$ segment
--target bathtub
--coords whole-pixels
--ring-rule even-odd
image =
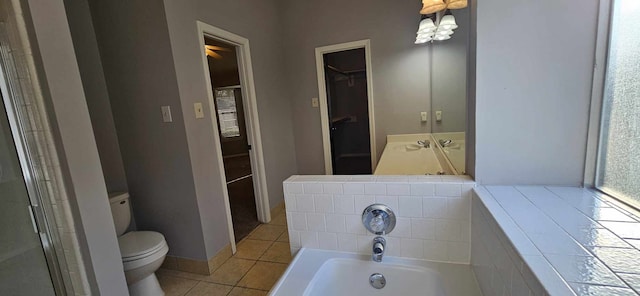
[[[373,262],[370,256],[350,253],[302,248],[298,253],[283,275],[270,292],[270,296],[310,296],[329,295],[334,296],[381,295],[400,295],[404,296],[417,295],[442,296],[482,296],[469,265],[442,263],[394,257],[384,257],[382,262]],[[386,280],[386,285],[380,289],[373,288],[369,281],[369,277],[375,273],[383,274]]]

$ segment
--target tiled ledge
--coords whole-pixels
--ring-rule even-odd
[[[533,186],[514,187],[510,186],[475,187],[474,202],[480,201],[482,206],[480,211],[473,211],[474,215],[486,210],[495,221],[496,225],[507,238],[522,262],[520,268],[526,280],[526,271],[530,271],[537,279],[548,295],[640,295],[640,220],[635,211],[612,199],[596,192],[586,189],[571,187],[555,187]],[[530,291],[535,292],[535,284],[529,284]]]

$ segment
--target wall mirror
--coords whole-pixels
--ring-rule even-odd
[[[339,175],[462,175],[466,174],[465,161],[467,117],[469,32],[470,28],[470,8],[448,11],[455,19],[453,34],[444,37],[437,41],[412,40],[400,45],[386,48],[383,53],[375,43],[390,37],[380,37],[324,46],[316,48],[316,61],[326,174]],[[416,19],[414,33],[418,31],[420,19]]]

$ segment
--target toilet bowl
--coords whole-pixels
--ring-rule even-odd
[[[163,235],[157,232],[149,231],[133,231],[125,233],[131,219],[130,212],[129,196],[128,193],[114,193],[109,196],[110,203],[116,229],[118,236],[118,240],[123,262],[124,271],[129,290],[130,295],[135,296],[160,296],[164,294],[155,275],[155,271],[161,266],[168,252],[168,246]]]

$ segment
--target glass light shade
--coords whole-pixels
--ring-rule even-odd
[[[440,30],[440,28],[447,30],[452,30],[458,28],[454,16],[449,14],[450,15],[447,15],[443,16],[439,23],[438,30]]]
[[[459,9],[467,7],[467,0],[447,0],[447,7],[445,8],[452,9]]]
[[[427,42],[431,41],[431,39],[419,39],[417,38],[415,42],[415,44],[423,44]]]
[[[443,0],[422,0],[423,6],[424,7],[420,10],[420,14],[431,14],[445,9],[446,5]]]
[[[454,32],[451,30],[441,30],[443,31],[438,31],[436,32],[436,36],[449,36],[453,34]]]
[[[452,37],[449,35],[438,35],[434,37],[433,40],[441,41],[450,39]]]
[[[437,27],[435,25],[432,19],[430,18],[426,18],[421,21],[419,26],[418,33],[428,32],[432,32],[436,30]]]
[[[429,32],[431,33],[421,33],[417,34],[417,39],[431,39],[435,36],[433,32]]]

